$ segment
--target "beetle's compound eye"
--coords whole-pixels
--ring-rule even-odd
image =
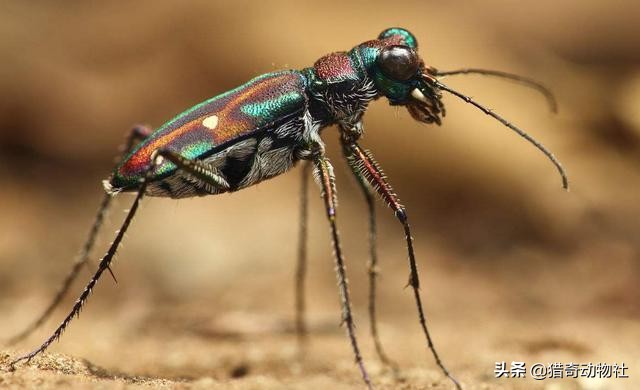
[[[394,45],[384,48],[381,52],[377,60],[378,65],[384,74],[390,78],[399,81],[406,81],[415,76],[418,71],[420,62],[417,55],[414,50],[406,46],[398,45]]]

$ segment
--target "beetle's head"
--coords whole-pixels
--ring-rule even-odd
[[[424,62],[417,53],[418,45],[416,38],[406,29],[398,28],[390,28],[385,30],[379,35],[377,40],[366,42],[360,46],[360,55],[364,62],[369,76],[372,78],[379,93],[388,98],[391,105],[405,105],[413,118],[420,122],[441,124],[441,118],[445,113],[439,90],[425,80],[425,76],[431,75],[432,69],[425,66]]]
[[[441,83],[440,78],[444,76],[462,74],[481,74],[509,79],[522,83],[543,93],[548,100],[552,111],[556,111],[556,102],[549,90],[534,80],[505,72],[472,68],[443,72],[427,66],[417,53],[418,45],[416,38],[406,29],[396,27],[384,30],[377,39],[363,43],[354,48],[368,76],[372,79],[379,94],[388,98],[391,105],[405,105],[413,118],[424,123],[441,123],[441,119],[445,114],[444,106],[441,100],[441,91],[445,91],[469,103],[509,128],[534,145],[550,159],[559,171],[564,188],[568,190],[568,179],[560,163],[550,151],[525,132],[494,112],[467,96]]]

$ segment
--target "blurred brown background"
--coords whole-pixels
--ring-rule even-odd
[[[155,127],[194,104],[271,70],[309,67],[319,56],[372,39],[384,28],[402,25],[418,37],[422,58],[441,70],[470,66],[497,69],[535,77],[554,89],[561,109],[555,117],[535,92],[501,80],[471,76],[447,79],[449,85],[480,100],[534,135],[557,155],[570,174],[571,192],[563,192],[555,170],[542,154],[495,121],[449,95],[445,96],[448,114],[442,127],[419,125],[404,111],[376,101],[365,116],[366,136],[362,143],[373,151],[407,207],[413,226],[429,323],[443,359],[468,388],[630,388],[639,386],[640,250],[640,3],[632,1],[410,1],[400,2],[100,1],[28,2],[0,1],[0,319],[3,339],[24,328],[49,301],[85,238],[119,145],[131,124],[143,122]],[[291,331],[299,175],[296,171],[236,194],[188,200],[145,199],[113,267],[120,284],[104,277],[81,317],[49,351],[87,359],[101,370],[77,360],[70,368],[38,365],[10,374],[0,372],[0,385],[134,385],[257,388],[361,388],[346,337],[338,326],[340,311],[327,228],[316,186],[311,203],[309,305],[312,334],[306,360],[297,359]],[[423,345],[410,290],[404,288],[408,274],[402,232],[389,211],[380,205],[380,328],[388,353],[401,363],[403,380],[398,382],[376,361],[368,331],[366,311],[366,208],[340,157],[335,128],[322,133],[337,169],[340,200],[339,221],[349,272],[360,342],[376,383],[384,387],[448,387]],[[537,363],[626,363],[630,379],[572,380],[493,379],[495,361]],[[120,223],[133,197],[119,196],[93,257],[98,259]],[[23,344],[1,350],[12,355],[36,345],[52,330],[82,288],[80,282],[52,321]]]

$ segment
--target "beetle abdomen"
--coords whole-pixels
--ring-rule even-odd
[[[162,126],[137,146],[115,170],[109,182],[112,191],[132,190],[136,188],[150,166],[153,152],[162,149],[174,151],[186,158],[202,160],[234,148],[235,143],[252,137],[263,131],[274,130],[303,115],[306,104],[306,80],[299,71],[280,71],[260,76],[233,90],[210,99],[180,114]],[[171,176],[176,170],[176,166],[168,160],[157,166],[153,173],[153,180],[159,180]]]
[[[205,182],[181,170],[177,170],[168,176],[159,178],[148,185],[147,195],[176,198],[211,195],[240,190],[281,174],[292,168],[297,160],[295,151],[299,144],[302,137],[305,120],[301,117],[291,119],[275,128],[271,128],[253,133],[249,137],[238,140],[225,148],[201,160],[224,181],[225,186],[216,186]]]

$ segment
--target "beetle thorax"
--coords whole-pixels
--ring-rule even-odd
[[[325,56],[316,61],[313,67],[306,69],[310,79],[309,91],[312,115],[326,124],[340,122],[361,116],[366,109],[370,101],[380,96],[373,81],[361,70],[353,56],[346,52],[336,52]]]

